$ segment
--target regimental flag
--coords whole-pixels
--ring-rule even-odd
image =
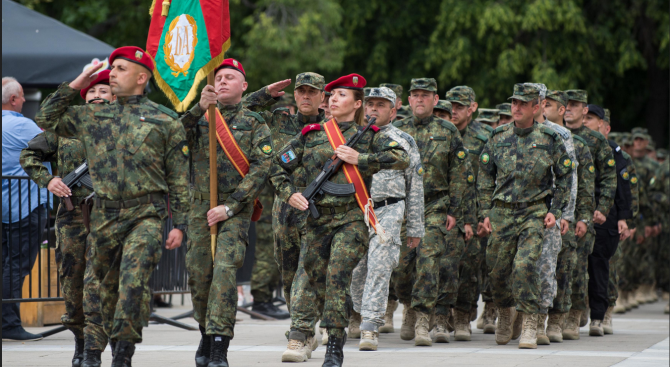
[[[197,88],[202,80],[224,60],[224,54],[230,46],[230,20],[228,0],[153,0],[150,10],[151,20],[146,50],[155,60],[154,77],[158,85],[170,100],[178,112],[183,112],[198,94]]]

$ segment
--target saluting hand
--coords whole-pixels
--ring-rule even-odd
[[[270,95],[274,98],[280,97],[284,95],[286,93],[285,92],[281,90],[283,89],[290,85],[291,83],[291,79],[286,79],[274,83],[267,86],[267,90]]]
[[[349,164],[358,165],[359,152],[352,148],[344,145],[340,145],[335,151],[338,158]]]
[[[210,105],[216,105],[217,101],[217,94],[213,85],[206,85],[201,92],[201,97],[199,102],[199,106],[201,110],[206,111]]]
[[[82,72],[74,81],[69,84],[70,87],[76,90],[80,90],[85,88],[89,86],[90,84],[96,77],[92,75],[103,68],[104,64],[100,63]]]
[[[168,237],[166,241],[166,249],[169,250],[175,249],[181,246],[183,238],[183,232],[180,230],[175,228],[170,231]]]
[[[49,183],[47,189],[53,194],[59,197],[67,197],[71,196],[71,190],[67,185],[63,183],[61,177],[54,177]]]

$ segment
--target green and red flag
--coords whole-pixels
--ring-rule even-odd
[[[158,85],[170,100],[178,112],[183,112],[197,95],[200,82],[224,60],[224,54],[230,46],[230,20],[228,0],[153,0],[150,10],[150,14],[152,18],[148,36],[146,50],[155,59],[154,77]]]

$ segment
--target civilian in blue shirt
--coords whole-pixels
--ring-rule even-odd
[[[42,233],[47,224],[47,189],[40,189],[33,181],[20,179],[2,179],[2,188],[3,221],[2,230],[3,282],[3,300],[21,298],[23,279],[30,273],[40,247]],[[22,149],[27,147],[29,141],[43,131],[34,122],[20,114],[25,101],[22,87],[14,78],[6,77],[2,79],[2,176],[27,176],[18,161]],[[2,303],[2,340],[42,340],[42,335],[28,333],[21,325],[19,303]],[[52,169],[48,164],[49,173]]]

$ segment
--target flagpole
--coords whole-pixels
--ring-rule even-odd
[[[215,112],[216,105],[208,105],[208,112],[209,134],[209,145],[210,183],[210,210],[216,207],[218,203],[217,167],[216,132],[216,110]],[[212,257],[214,261],[216,250],[216,240],[218,225],[218,223],[210,227]],[[215,73],[212,70],[207,77],[207,84],[214,86]]]

